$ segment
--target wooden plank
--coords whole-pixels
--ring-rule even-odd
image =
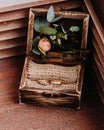
[[[88,42],[92,44],[89,44],[91,50],[93,50],[93,47],[96,52],[98,56],[100,61],[101,61],[102,64],[104,64],[104,50],[103,52],[104,46],[103,47],[102,43],[100,41],[100,39],[98,38],[101,38],[97,36],[99,36],[97,32],[96,33],[96,28],[95,28],[91,30],[89,30],[89,39],[91,40]],[[92,28],[91,24],[92,25],[91,23],[90,28]],[[98,44],[100,43],[101,43],[101,44]]]
[[[100,62],[97,54],[96,53],[95,54],[93,50],[93,57],[98,68],[99,74],[101,76],[98,76],[98,72],[96,73],[99,78],[103,79],[104,82],[104,67]],[[102,89],[104,90],[104,86]],[[97,70],[96,69],[96,71],[97,71]]]
[[[104,92],[103,94],[102,89],[98,86],[101,86],[101,82],[99,82],[99,84],[96,83],[97,88],[100,95],[101,99],[104,105]]]
[[[92,66],[91,67],[93,80],[95,81],[95,85],[98,91],[100,96],[103,103],[104,105],[104,92],[102,90],[103,85],[103,81],[101,80],[99,79],[102,79],[98,76],[99,74],[98,73],[100,72],[96,71],[98,69],[94,60],[90,57],[90,61]],[[94,64],[92,64],[93,61]]]
[[[20,46],[22,47],[17,47],[9,49],[3,50],[0,51],[0,59],[6,58],[9,57],[18,55],[23,54],[26,52],[25,48],[27,47],[24,46]]]
[[[102,0],[91,0],[91,1],[96,12],[100,20],[103,27],[104,29],[104,1]]]
[[[96,62],[93,57],[90,57],[91,62],[93,69],[95,73],[95,75],[97,78],[97,82],[101,83],[100,84],[99,88],[101,89],[103,94],[104,94],[104,86],[103,88],[104,83],[103,82],[104,80],[100,73],[97,65]],[[93,61],[94,64],[92,64]],[[95,83],[96,85],[96,80]]]
[[[84,0],[85,4],[83,8],[87,13],[88,11],[91,17],[90,26],[91,32],[92,30],[93,35],[91,35],[89,34],[90,37],[92,42],[91,43],[90,47],[92,54],[92,56],[93,58],[90,57],[91,62],[93,69],[94,69],[96,78],[95,83],[99,92],[100,95],[103,102],[104,104],[104,57],[103,59],[104,55],[104,30],[96,13],[93,6],[92,5],[90,1],[91,0]]]
[[[104,62],[104,54],[102,54],[97,42],[95,38],[93,36],[91,39],[92,44],[90,45],[90,49],[93,50],[93,48],[96,52],[96,54],[97,54],[100,61],[103,66]]]
[[[63,10],[69,10],[70,8],[70,10],[78,8],[81,8],[82,4],[82,1],[78,0],[69,0],[71,1],[66,1],[58,3],[53,3],[52,5],[54,6],[55,10],[56,11],[60,11],[58,10],[63,11],[61,10],[65,11]],[[45,4],[47,5],[37,6],[39,7],[48,9],[50,5],[51,4]]]
[[[4,12],[0,13],[0,22],[2,22],[12,20],[23,18],[28,17],[29,9],[29,8],[22,9],[22,7],[18,10],[12,10],[14,11],[9,10],[8,12]],[[55,3],[53,4],[56,10],[60,10],[61,9],[66,10],[70,9],[77,8],[81,7],[81,2],[79,1],[74,0],[76,1],[72,2],[74,1],[68,1],[60,3]],[[40,6],[38,7],[45,8],[49,8],[50,4],[48,5]],[[33,7],[32,5],[31,7]]]
[[[90,0],[84,0],[86,6],[92,19],[94,24],[101,39],[103,44],[104,44],[104,30],[97,15],[92,5]]]
[[[0,80],[4,80],[6,78],[7,78],[6,75],[5,76],[1,76],[4,75],[4,71],[5,71],[5,73],[7,73],[7,71],[12,71],[14,67],[15,68],[17,66],[18,67],[18,65],[20,65],[21,64],[22,67],[24,62],[25,55],[20,55],[21,56],[11,57],[11,58],[2,59],[2,60],[0,60],[0,68],[2,68],[2,69],[0,69]],[[18,74],[16,75],[16,73],[14,74],[14,76],[17,76]],[[22,60],[22,64],[21,64],[21,60]],[[19,58],[16,58],[16,57],[19,57]],[[17,73],[18,73],[18,70]],[[13,59],[13,61],[12,60]],[[22,71],[22,70],[21,70]],[[22,72],[21,72],[22,73]],[[9,76],[9,75],[8,76]]]
[[[12,30],[1,32],[0,33],[0,41],[6,40],[10,39],[17,38],[24,36],[28,35],[27,34],[27,29],[25,28],[21,28],[19,29]]]
[[[18,88],[20,80],[20,78],[23,66],[24,60],[24,56],[22,55],[19,56],[11,58],[7,58],[2,60],[0,60],[0,69],[1,67],[0,72],[0,106],[1,108],[1,103],[4,107],[3,102],[4,104],[7,103],[8,105],[8,102],[17,102],[18,100]]]
[[[10,11],[1,13],[0,16],[0,22],[2,22],[14,20],[28,17],[28,9],[19,9],[21,10]]]
[[[4,32],[3,31],[15,29],[27,26],[28,22],[28,21],[25,17],[24,19],[20,19],[8,21],[2,22],[0,24],[0,32]]]
[[[0,8],[4,7],[13,6],[20,5],[21,4],[25,4],[31,2],[35,2],[33,1],[37,2],[36,1],[40,2],[40,0],[20,0],[22,1],[16,0],[12,1],[4,0],[0,0]]]
[[[91,58],[90,56],[91,60],[91,63],[94,68],[95,68],[96,65],[97,69],[95,69],[98,79],[99,81],[101,78],[103,83],[104,79],[104,65],[103,67],[104,63],[104,57],[103,59],[104,55],[103,57],[100,51],[98,47],[97,49],[97,45],[96,47],[97,43],[95,38],[91,36],[90,39],[90,41],[93,43],[89,45],[91,52]],[[102,87],[101,85],[102,89],[103,91],[104,89],[103,85]]]
[[[8,4],[6,7],[6,4],[4,8],[2,5],[1,3],[0,12],[5,12],[15,10],[28,8],[33,7],[44,5],[48,4],[52,5],[53,3],[57,3],[61,2],[65,1],[64,2],[68,0],[36,0],[32,2],[30,2],[28,1],[27,3],[23,2],[25,3],[21,3],[17,4],[12,1],[11,2],[9,1],[10,2],[8,7]],[[17,3],[19,2],[18,0]],[[12,2],[13,2],[13,3],[12,4]],[[11,4],[10,5],[10,3],[11,3]]]
[[[8,40],[0,41],[0,51],[6,49],[12,48],[15,47],[19,47],[17,46],[21,47],[22,45],[26,45],[26,39],[28,38],[24,37],[19,37],[21,38],[16,38]]]
[[[99,34],[99,32],[97,32],[97,30],[93,23],[90,25],[90,27],[96,40],[100,49],[101,52],[104,56],[104,45]],[[104,36],[103,35],[103,37],[104,37]]]
[[[71,9],[80,8],[82,4],[82,1],[80,0],[76,1],[78,0],[74,0],[66,1],[68,0],[63,0],[55,1],[57,0],[54,0],[46,2],[46,5],[43,1],[43,3],[36,4],[38,5],[34,4],[30,3],[31,4],[27,3],[27,6],[25,3],[25,6],[21,5],[12,7],[7,7],[7,9],[5,8],[0,9],[0,13],[2,14],[4,12],[8,13],[7,12],[7,11],[11,12],[16,11],[18,12],[20,10],[29,10],[29,8],[34,7],[35,7],[49,8],[50,5],[53,5],[56,10],[61,10],[59,9],[66,10]]]

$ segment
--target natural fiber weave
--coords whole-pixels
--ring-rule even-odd
[[[30,79],[27,79],[26,82],[26,87],[27,85],[29,89],[30,88],[42,89],[42,91],[43,91],[47,90],[45,91],[50,90],[57,91],[61,90],[62,91],[66,91],[75,92],[76,90],[77,83],[76,85],[76,83],[72,84],[65,84],[57,85],[51,84],[45,85],[39,84],[36,80],[34,81]]]
[[[29,65],[28,63],[27,74],[27,79],[25,81],[25,86],[26,86],[31,89],[31,88],[34,89],[34,88],[37,89],[42,90],[42,92],[45,92],[58,93],[58,91],[70,92],[75,93],[78,86],[78,82],[80,73],[81,66],[79,65],[74,66],[70,67],[61,66],[57,65],[49,64],[38,64],[30,60]],[[54,80],[59,81],[63,81],[59,84],[53,84],[50,82]],[[39,80],[47,81],[47,84],[41,84],[37,81],[41,81]]]
[[[69,67],[62,66],[50,64],[38,64],[32,61],[30,61],[28,65],[28,77],[33,80],[40,79],[46,79],[50,80],[52,79],[56,79],[64,81],[64,83],[69,83],[73,84],[71,83],[76,83],[79,78],[79,75],[81,67],[80,65],[77,65]]]

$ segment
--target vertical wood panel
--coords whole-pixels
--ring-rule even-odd
[[[104,104],[104,31],[103,27],[95,10],[90,0],[84,0],[84,2],[85,2],[83,7],[81,8],[85,9],[83,10],[89,13],[90,15],[91,20],[90,23],[90,31],[89,29],[90,34],[89,34],[91,41],[90,39],[89,48],[91,50],[91,54],[92,54],[90,58],[89,58],[91,62],[91,64],[93,67],[95,74],[94,76],[93,74],[94,80],[96,76],[96,78],[95,83],[97,88],[98,88],[99,93],[101,96],[103,102]]]

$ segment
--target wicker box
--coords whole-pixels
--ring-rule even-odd
[[[32,44],[35,33],[34,30],[34,25],[35,17],[39,16],[43,16],[46,14],[47,10],[38,8],[31,8],[29,14],[28,36],[27,43],[27,55],[25,61],[19,89],[19,99],[20,103],[29,103],[37,105],[51,106],[58,107],[68,107],[80,108],[80,104],[82,88],[84,72],[84,61],[82,60],[74,60],[70,61],[68,55],[66,56],[62,53],[49,51],[46,57],[39,57],[35,56],[32,52]],[[59,11],[61,12],[55,12],[56,17],[57,16],[61,16],[62,17],[62,21],[65,25],[69,23],[69,25],[76,22],[77,20],[80,25],[81,29],[80,43],[79,41],[80,47],[81,48],[86,48],[87,44],[87,38],[89,19],[89,15],[81,12],[77,12],[63,11],[65,12]]]

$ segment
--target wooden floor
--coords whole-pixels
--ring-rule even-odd
[[[104,130],[104,106],[101,101],[90,74],[90,72],[86,66],[85,73],[84,83],[83,90],[81,104],[81,109],[78,111],[71,109],[50,108],[41,107],[41,106],[21,105],[18,102],[18,88],[20,83],[20,79],[22,71],[25,56],[22,55],[18,56],[1,60],[0,61],[0,130]]]

